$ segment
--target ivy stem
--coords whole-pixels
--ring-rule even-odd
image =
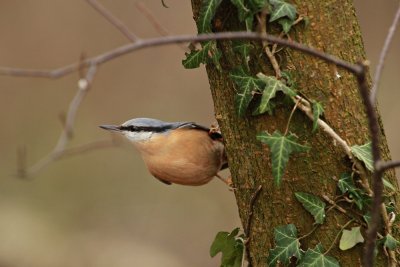
[[[334,241],[332,243],[329,248],[325,251],[324,255],[328,254],[331,249],[332,249],[340,235],[347,226],[351,224],[354,220],[355,219],[352,219],[346,223],[337,234],[335,237]]]
[[[284,136],[286,136],[288,132],[290,123],[294,113],[298,106],[300,102],[300,99],[298,99],[295,103],[295,104],[292,110],[287,123],[286,130],[285,128]]]
[[[318,229],[320,225],[318,224],[315,226],[314,226],[312,230],[308,233],[298,238],[299,241],[303,239],[304,239],[309,236]]]
[[[279,64],[276,59],[276,58],[268,46],[268,42],[266,41],[262,41],[263,48],[274,70],[276,78],[279,80],[282,77],[280,68]],[[267,10],[264,9],[259,16],[257,16],[258,21],[259,25],[259,30],[262,35],[267,35],[266,28],[266,22]]]

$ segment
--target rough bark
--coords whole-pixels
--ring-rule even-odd
[[[273,181],[268,147],[256,140],[256,134],[266,130],[271,133],[275,130],[284,131],[292,106],[282,102],[277,108],[273,115],[252,116],[250,110],[244,118],[238,118],[234,105],[235,89],[227,74],[237,61],[232,53],[228,41],[217,44],[224,54],[221,60],[222,72],[216,70],[213,65],[206,65],[217,119],[225,140],[230,169],[234,183],[238,208],[243,225],[247,225],[250,209],[249,203],[256,188],[262,184],[262,190],[253,207],[254,212],[249,233],[250,240],[247,245],[251,266],[266,266],[266,260],[270,248],[274,247],[273,230],[276,226],[291,223],[295,224],[299,232],[299,236],[306,234],[313,228],[313,219],[295,199],[294,192],[312,192],[317,195],[327,195],[333,199],[337,193],[337,183],[335,179],[342,173],[351,171],[352,164],[341,148],[335,144],[331,138],[321,131],[312,134],[312,122],[300,111],[295,112],[290,128],[299,138],[300,142],[306,143],[313,148],[307,153],[291,155],[280,189],[276,187]],[[345,140],[352,145],[366,143],[369,137],[365,113],[354,76],[322,61],[293,50],[286,49],[279,53],[278,59],[282,70],[290,70],[294,74],[300,93],[308,98],[323,103],[325,107],[324,120]],[[309,18],[310,23],[307,27],[303,24],[298,25],[290,34],[292,39],[351,62],[366,59],[359,27],[352,2],[348,0],[332,1],[309,0],[305,1],[295,0],[298,13]],[[314,233],[301,242],[304,250],[321,242],[325,248],[329,247],[340,229],[348,220],[346,216],[334,210],[328,214],[326,222]],[[227,1],[223,1],[214,19],[214,31],[229,31],[243,29],[237,19],[235,8]],[[361,266],[362,244],[343,253],[336,244],[329,254],[338,259],[342,266]],[[255,74],[260,71],[269,75],[274,74],[267,58],[262,52],[259,44],[259,50],[252,55],[251,68]],[[197,19],[201,0],[192,0],[194,19]],[[385,158],[389,157],[385,136],[382,128],[382,146]],[[380,253],[376,266],[387,266],[386,258]],[[392,183],[397,185],[393,171],[386,176]],[[395,228],[394,236],[398,238],[398,232]],[[341,77],[337,79],[336,70]],[[397,210],[399,206],[396,200]]]

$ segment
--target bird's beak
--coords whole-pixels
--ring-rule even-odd
[[[100,125],[99,127],[103,129],[111,131],[115,131],[120,132],[121,130],[120,131],[120,126],[112,125]]]

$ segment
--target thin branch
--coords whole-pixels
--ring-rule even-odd
[[[375,164],[375,168],[378,170],[383,171],[393,168],[397,168],[400,167],[400,160],[393,161],[393,160],[391,161],[382,161],[378,162]]]
[[[67,144],[71,138],[71,133],[73,129],[74,124],[78,108],[86,95],[96,72],[97,67],[93,64],[89,68],[85,78],[78,80],[78,90],[75,95],[73,99],[69,105],[68,111],[66,117],[65,124],[62,132],[55,147],[50,153],[35,164],[25,171],[23,173],[28,177],[38,172],[48,165],[54,161],[59,159],[63,154],[65,150]]]
[[[400,2],[396,13],[391,26],[386,37],[385,42],[380,54],[378,64],[375,73],[373,82],[373,86],[371,90],[370,97],[370,101],[374,103],[375,103],[376,99],[376,96],[384,65],[385,61],[387,55],[395,33],[400,19]]]
[[[172,34],[158,21],[156,17],[146,6],[143,2],[138,2],[136,3],[135,4],[136,8],[143,14],[152,25],[157,32],[162,36],[168,36]],[[177,44],[184,52],[188,51],[188,49],[185,45],[181,44]]]
[[[358,64],[353,64],[333,56],[296,42],[269,35],[262,35],[258,33],[250,32],[221,32],[221,33],[193,35],[188,35],[168,36],[141,40],[140,39],[133,43],[121,46],[94,57],[87,59],[82,62],[83,66],[88,66],[92,64],[99,65],[134,51],[146,48],[171,44],[191,42],[198,42],[212,40],[240,40],[244,39],[251,40],[264,40],[271,43],[275,43],[298,50],[336,65],[356,75],[360,75],[364,69]],[[53,70],[44,70],[26,69],[7,67],[0,67],[0,75],[35,77],[58,78],[76,71],[79,67],[81,63],[75,63]]]
[[[86,0],[89,5],[90,5],[97,11],[114,26],[127,38],[131,41],[134,42],[138,40],[139,38],[132,32],[128,29],[126,25],[125,25],[107,9],[95,0]]]

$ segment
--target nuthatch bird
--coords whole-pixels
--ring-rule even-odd
[[[150,173],[157,179],[166,184],[174,183],[184,185],[190,185],[194,186],[206,184],[215,176],[219,178],[230,185],[230,182],[217,175],[219,171],[228,167],[224,146],[221,134],[210,129],[192,122],[164,122],[156,119],[144,118],[136,118],[124,122],[121,126],[111,125],[100,125],[102,129],[119,132],[124,135],[127,139],[133,143],[140,153]]]

